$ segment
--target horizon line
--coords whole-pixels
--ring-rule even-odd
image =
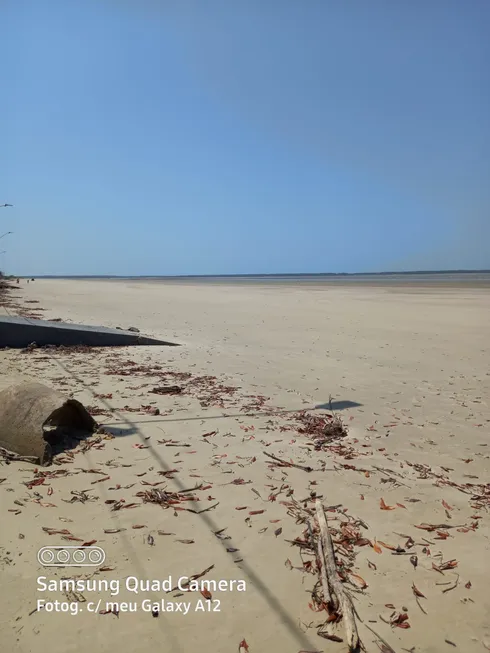
[[[274,273],[212,274],[183,274],[175,275],[155,274],[151,275],[147,274],[138,275],[108,274],[46,274],[38,275],[34,274],[28,275],[6,275],[21,278],[57,278],[61,279],[65,278],[76,279],[90,278],[97,279],[109,278],[118,279],[146,279],[159,278],[172,279],[195,278],[253,278],[302,277],[317,277],[374,276],[397,275],[444,274],[455,274],[490,273],[490,269],[468,269],[414,270],[369,272],[320,272]]]

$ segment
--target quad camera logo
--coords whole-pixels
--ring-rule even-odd
[[[106,556],[104,550],[99,547],[91,546],[84,547],[68,546],[49,546],[39,549],[37,556],[38,562],[45,567],[55,567],[80,566],[90,567],[102,565]]]

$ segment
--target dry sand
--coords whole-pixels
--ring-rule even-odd
[[[181,284],[121,281],[36,280],[17,293],[31,310],[42,307],[44,318],[127,327],[180,343],[180,348],[141,348],[74,353],[45,350],[0,352],[0,388],[19,377],[40,380],[102,411],[95,419],[117,434],[49,469],[71,472],[30,488],[24,484],[34,479],[34,466],[20,462],[0,465],[0,579],[0,639],[2,651],[65,653],[86,650],[99,653],[145,651],[236,653],[244,638],[251,652],[346,651],[345,645],[320,638],[315,628],[327,615],[309,608],[317,574],[302,570],[301,550],[289,542],[301,536],[305,525],[296,523],[283,502],[306,499],[315,491],[326,506],[342,506],[327,514],[333,527],[358,518],[365,525],[356,527],[369,542],[351,549],[357,554],[351,570],[368,584],[361,594],[354,589],[363,583],[349,573],[360,633],[367,651],[384,650],[368,625],[397,652],[490,651],[490,549],[489,484],[490,300],[489,290],[344,287],[307,288],[290,286]],[[191,576],[214,564],[206,579],[244,579],[247,591],[212,592],[222,611],[207,613],[193,610],[202,594],[128,593],[84,592],[78,615],[35,611],[37,598],[68,600],[61,592],[38,592],[37,577],[56,579],[83,571],[42,569],[35,556],[42,545],[71,543],[43,532],[42,527],[66,529],[84,542],[94,540],[105,550],[107,571],[100,571],[94,579],[145,579]],[[349,430],[347,439],[322,451],[313,451],[306,436],[298,433],[297,410],[321,415],[331,397]],[[161,486],[173,491],[202,483],[194,509],[219,505],[200,515],[144,503],[135,495],[166,479],[160,472],[179,470]],[[144,371],[148,365],[167,371],[192,373],[190,379],[169,378],[185,388],[184,395],[160,396],[148,392],[163,380]],[[145,599],[192,602],[190,613],[144,613],[140,604]],[[137,613],[89,613],[89,601],[136,601]],[[295,468],[272,468],[264,452],[317,469],[311,473]],[[409,629],[387,624],[395,611],[408,614]],[[138,507],[113,511],[107,501],[122,499]],[[454,526],[430,532],[415,528],[423,524]],[[94,500],[68,502],[85,489]],[[403,546],[409,555],[396,555],[386,546]],[[144,412],[145,404],[159,408],[157,417]],[[337,559],[350,561],[339,543]],[[426,598],[415,599],[413,583]],[[444,570],[445,563],[454,559],[458,566]],[[380,499],[394,509],[381,510]],[[333,632],[344,638],[342,624]],[[275,502],[267,499],[282,488]],[[104,529],[126,529],[112,535]],[[233,393],[219,386],[240,388]],[[417,569],[409,560],[417,555]],[[168,447],[175,442],[189,447]]]

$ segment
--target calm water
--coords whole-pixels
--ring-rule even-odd
[[[463,284],[490,284],[490,272],[462,273],[424,273],[402,274],[330,275],[326,274],[310,275],[305,274],[295,275],[255,275],[233,276],[173,277],[154,277],[153,280],[202,282],[227,283],[290,283],[295,285],[305,283],[321,284],[326,283],[342,284],[346,283],[391,284],[436,284],[440,283]]]
[[[67,278],[104,279],[196,284],[197,283],[222,284],[255,284],[262,285],[281,284],[318,286],[331,285],[367,285],[425,287],[423,286],[458,287],[475,287],[490,288],[490,271],[464,272],[428,272],[337,275],[325,274],[240,275],[192,276],[149,276],[115,277],[108,276],[98,277],[63,277]]]

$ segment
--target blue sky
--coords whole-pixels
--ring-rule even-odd
[[[367,271],[456,268],[490,268],[490,77],[489,0],[407,1],[254,0],[214,1],[4,0],[1,10],[0,203],[10,202],[16,207],[0,210],[1,231],[15,231],[1,241],[0,263],[19,274],[198,274]]]

